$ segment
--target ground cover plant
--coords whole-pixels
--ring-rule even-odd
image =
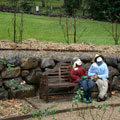
[[[62,19],[55,17],[48,17],[42,16],[30,15],[24,14],[24,19],[23,36],[23,40],[29,39],[30,38],[34,38],[40,41],[46,41],[51,42],[49,41],[55,42],[59,42],[66,43],[65,39],[66,35],[66,29],[65,18],[60,18]],[[112,35],[105,29],[107,29],[111,31],[113,25],[107,22],[102,22],[85,19],[77,19],[77,42],[85,42],[97,44],[114,44],[114,41]],[[0,12],[0,40],[13,40],[13,14],[11,13]],[[70,38],[70,43],[73,43],[74,39],[73,32],[73,18],[69,18],[69,24],[68,26]],[[20,14],[17,14],[17,39],[19,39],[20,25]],[[119,24],[118,26],[119,30],[120,30]],[[61,25],[63,26],[61,29]],[[83,29],[87,28],[86,29],[86,30]]]

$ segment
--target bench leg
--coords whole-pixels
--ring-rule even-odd
[[[112,85],[109,85],[109,97],[112,97]]]

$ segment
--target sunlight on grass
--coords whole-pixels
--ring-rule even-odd
[[[60,22],[60,18],[52,17],[37,16],[33,15],[29,15],[25,14],[24,17],[24,30],[23,39],[25,40],[30,38],[34,38],[40,41],[46,41],[61,42],[66,43],[65,39],[64,34],[66,34],[65,18],[62,18]],[[111,24],[106,22],[102,22],[84,19],[77,19],[77,41],[80,42],[85,42],[97,44],[114,44],[114,41],[110,33],[104,29],[106,28],[109,30],[111,30]],[[0,40],[13,40],[13,14],[11,13],[5,13],[0,12]],[[73,18],[69,18],[69,26],[70,42],[73,43],[73,35],[74,31],[73,26]],[[17,14],[17,39],[19,39],[20,23],[20,14]],[[59,24],[61,21],[61,25]],[[61,27],[62,25],[62,29]],[[120,28],[119,29],[120,31]]]

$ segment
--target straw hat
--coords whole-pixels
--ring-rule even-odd
[[[103,55],[97,54],[96,54],[93,60],[93,62],[99,62],[104,60],[104,59]]]

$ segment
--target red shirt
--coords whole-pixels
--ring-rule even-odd
[[[82,66],[78,66],[74,68],[73,67],[70,73],[71,79],[70,83],[71,82],[74,83],[78,81],[83,77],[81,76],[88,76],[88,78],[90,78],[86,73],[83,67]]]

